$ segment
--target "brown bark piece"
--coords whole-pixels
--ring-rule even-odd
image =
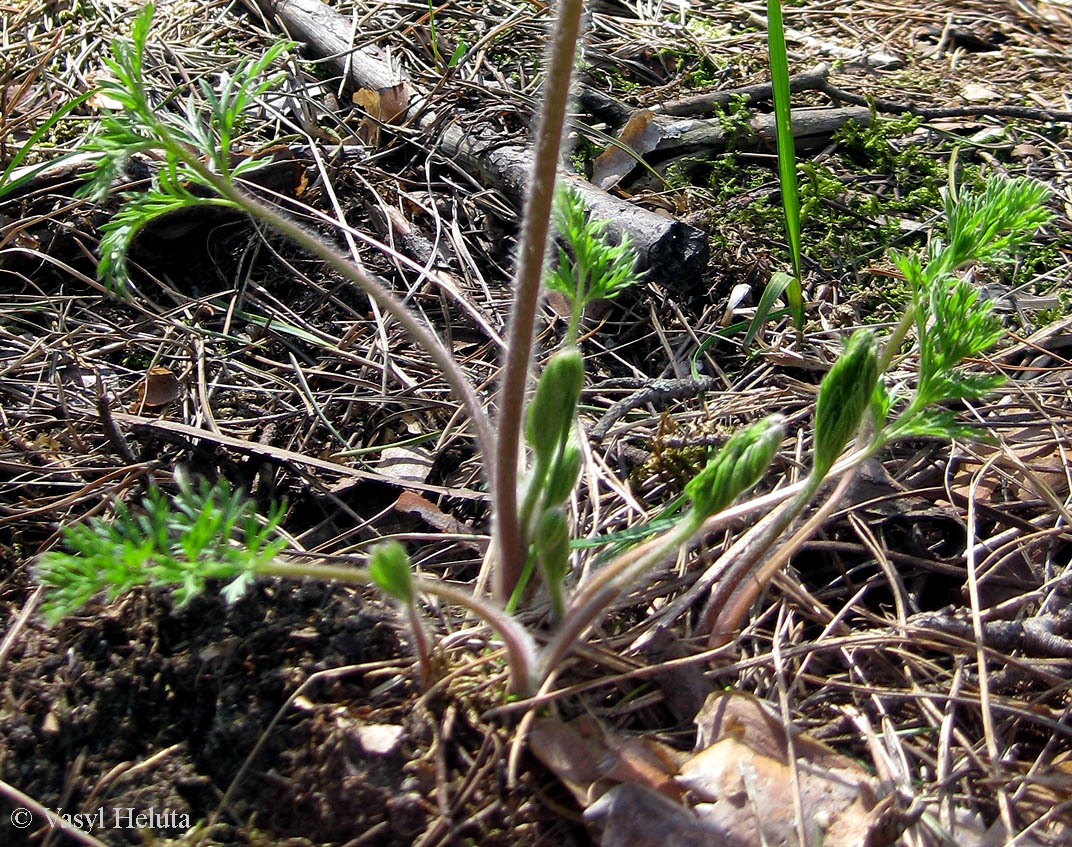
[[[319,0],[246,0],[247,4],[268,16],[277,18],[283,30],[297,41],[304,43],[311,52],[328,59],[339,73],[347,74],[352,85],[358,89],[368,89],[378,94],[379,117],[389,123],[399,121],[405,116],[413,90],[405,70],[385,52],[374,46],[354,47],[350,21]]]

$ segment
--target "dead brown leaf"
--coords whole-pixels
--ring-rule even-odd
[[[853,760],[796,731],[787,732],[780,719],[756,698],[732,692],[712,693],[696,718],[699,733],[696,753],[690,757],[648,739],[623,737],[602,729],[592,719],[582,718],[567,725],[553,720],[537,721],[530,739],[532,750],[563,782],[586,809],[585,818],[602,826],[601,847],[707,847],[752,847],[757,844],[791,847],[798,844],[798,796],[807,843],[835,847],[880,847],[892,843],[887,817],[879,811],[875,779]]]
[[[637,166],[639,158],[655,149],[662,137],[662,130],[650,110],[642,109],[633,112],[619,135],[618,143],[609,145],[593,162],[593,183],[608,191],[619,183]]]
[[[164,406],[178,399],[182,394],[182,384],[172,371],[166,367],[154,366],[149,371],[139,388],[139,395],[136,406],[140,408]]]
[[[711,696],[697,717],[700,750],[682,768],[677,781],[690,789],[698,802],[694,808],[702,819],[728,831],[746,843],[797,844],[796,801],[798,790],[807,841],[829,847],[860,847],[882,843],[875,813],[876,795],[874,779],[854,761],[799,732],[787,733],[781,719],[766,709],[758,699],[734,692],[719,692]]]
[[[530,734],[530,747],[536,756],[561,779],[582,805],[589,805],[616,784],[625,783],[642,786],[676,801],[682,797],[683,791],[673,781],[673,777],[684,755],[660,743],[640,738],[626,738],[607,732],[593,719],[579,718],[568,725],[552,719],[537,720]]]
[[[361,88],[354,92],[352,99],[354,103],[367,113],[368,117],[364,118],[358,127],[357,134],[362,142],[372,147],[377,147],[379,143],[379,124],[381,107],[379,93],[370,89]]]
[[[368,117],[361,122],[357,134],[362,141],[373,147],[378,146],[380,134],[379,124],[397,124],[405,115],[408,108],[409,96],[409,88],[404,82],[394,86],[376,90],[365,88],[358,89],[352,96],[353,102],[366,112]]]
[[[404,513],[416,515],[428,524],[437,530],[448,534],[462,534],[471,535],[476,534],[474,529],[467,524],[444,512],[432,502],[424,497],[412,491],[404,490],[399,496],[394,505],[395,510]],[[481,555],[486,551],[487,543],[475,541],[462,541],[463,545]]]

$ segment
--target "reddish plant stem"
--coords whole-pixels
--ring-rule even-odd
[[[712,603],[714,617],[708,641],[708,648],[722,647],[734,638],[749,609],[759,595],[782,567],[819,528],[829,515],[834,511],[855,478],[856,472],[852,469],[844,475],[826,501],[789,540],[766,561],[749,567],[745,573],[734,573],[732,568],[727,578],[728,596],[717,606]]]
[[[517,494],[518,458],[522,417],[549,224],[575,52],[579,37],[583,0],[560,0],[557,18],[553,26],[543,104],[535,143],[533,173],[523,215],[513,304],[499,404],[498,429],[493,483],[495,488],[495,532],[499,560],[495,569],[494,594],[504,604],[519,580],[525,559],[519,524]]]

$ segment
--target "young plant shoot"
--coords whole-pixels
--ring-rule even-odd
[[[560,185],[556,193],[552,220],[567,246],[559,246],[557,267],[548,275],[545,283],[548,289],[563,294],[571,305],[570,321],[566,334],[566,344],[575,343],[584,311],[590,303],[603,299],[614,299],[621,291],[639,282],[639,275],[636,270],[636,257],[627,233],[617,245],[607,242],[606,233],[609,222],[591,218],[580,195],[567,185]]]
[[[221,484],[195,489],[183,480],[173,502],[153,487],[137,512],[116,502],[113,521],[96,518],[64,531],[66,550],[46,553],[36,562],[35,575],[47,587],[44,614],[53,623],[103,591],[111,599],[139,585],[171,587],[179,604],[205,589],[207,580],[232,580],[227,593],[234,596],[256,575],[371,583],[402,604],[410,621],[423,683],[431,682],[430,649],[416,605],[421,594],[432,594],[483,617],[505,645],[512,690],[526,695],[536,690],[618,598],[713,525],[719,514],[761,480],[785,437],[786,420],[775,414],[738,431],[685,488],[690,507],[677,524],[619,555],[567,595],[572,533],[566,506],[580,475],[582,433],[576,416],[586,370],[578,341],[583,308],[594,299],[613,297],[638,279],[629,242],[607,243],[605,222],[591,220],[577,194],[561,188],[554,200],[554,220],[564,242],[546,285],[568,297],[572,313],[563,346],[549,358],[528,405],[524,402],[555,173],[578,28],[581,0],[561,0],[536,150],[536,171],[525,219],[496,438],[474,387],[432,330],[394,294],[335,250],[238,185],[241,175],[264,162],[255,156],[234,164],[234,131],[244,109],[274,82],[261,76],[287,46],[278,45],[222,82],[218,91],[202,80],[199,96],[154,98],[147,87],[143,64],[152,8],[136,18],[130,42],[115,41],[108,65],[115,78],[100,85],[123,109],[103,119],[92,147],[101,157],[86,192],[95,198],[105,194],[129,157],[152,151],[161,165],[146,189],[129,191],[102,239],[99,274],[119,287],[125,283],[127,251],[140,228],[165,212],[208,203],[238,209],[286,235],[374,298],[434,360],[469,415],[493,493],[496,602],[412,573],[406,550],[396,542],[372,550],[367,569],[279,560],[285,543],[273,535],[284,513],[280,507],[258,522],[247,501]],[[1030,181],[992,179],[978,197],[946,198],[947,238],[933,241],[925,254],[894,254],[893,259],[913,288],[913,304],[879,353],[872,331],[854,333],[821,383],[816,404],[811,472],[797,494],[769,515],[727,553],[727,567],[703,617],[708,633],[731,633],[781,561],[769,551],[827,480],[874,455],[893,440],[922,434],[955,437],[963,432],[943,402],[978,398],[996,384],[996,378],[965,372],[962,364],[994,343],[1001,333],[987,303],[953,273],[969,262],[1001,261],[1048,220],[1045,189]],[[532,634],[513,614],[533,573],[543,577],[556,625],[541,653]],[[917,384],[887,388],[882,377],[894,356],[918,351]],[[528,446],[527,469],[518,480],[521,431]],[[914,327],[915,345],[901,350]]]
[[[980,301],[976,289],[952,273],[971,262],[1004,262],[1052,217],[1045,205],[1049,191],[1031,180],[991,177],[982,193],[953,201],[951,193],[946,199],[947,239],[933,239],[924,255],[893,253],[893,259],[913,288],[913,303],[892,333],[880,357],[870,331],[858,330],[821,383],[816,407],[812,471],[800,494],[726,553],[726,575],[715,585],[702,616],[701,631],[710,635],[714,645],[724,643],[736,631],[747,609],[777,569],[760,569],[761,562],[781,534],[809,503],[855,432],[860,433],[864,409],[870,409],[870,437],[856,450],[852,467],[872,457],[895,440],[915,436],[978,438],[975,432],[957,423],[955,413],[942,404],[980,398],[1001,383],[1001,376],[964,372],[963,361],[984,352],[1000,338],[1002,330],[989,301]],[[914,325],[917,334],[918,380],[913,394],[905,384],[888,390],[882,376]]]

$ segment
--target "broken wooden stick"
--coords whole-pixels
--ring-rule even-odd
[[[683,283],[696,279],[706,266],[709,253],[706,234],[701,230],[608,194],[577,175],[567,174],[563,177],[580,192],[593,217],[611,221],[608,231],[615,238],[627,233],[637,251],[640,268],[647,268],[659,281]],[[407,89],[407,110],[413,114],[421,93],[411,88],[401,72],[366,48],[353,50],[350,22],[318,0],[244,0],[248,6],[278,19],[283,29],[301,39],[314,54],[328,57],[332,65],[356,88],[390,93],[397,85]],[[452,125],[437,138],[437,147],[467,170],[478,173],[489,185],[499,188],[519,202],[525,195],[532,163],[531,152],[522,144],[508,142],[488,134],[474,134]],[[422,119],[421,126],[431,129],[440,123],[430,114]]]

